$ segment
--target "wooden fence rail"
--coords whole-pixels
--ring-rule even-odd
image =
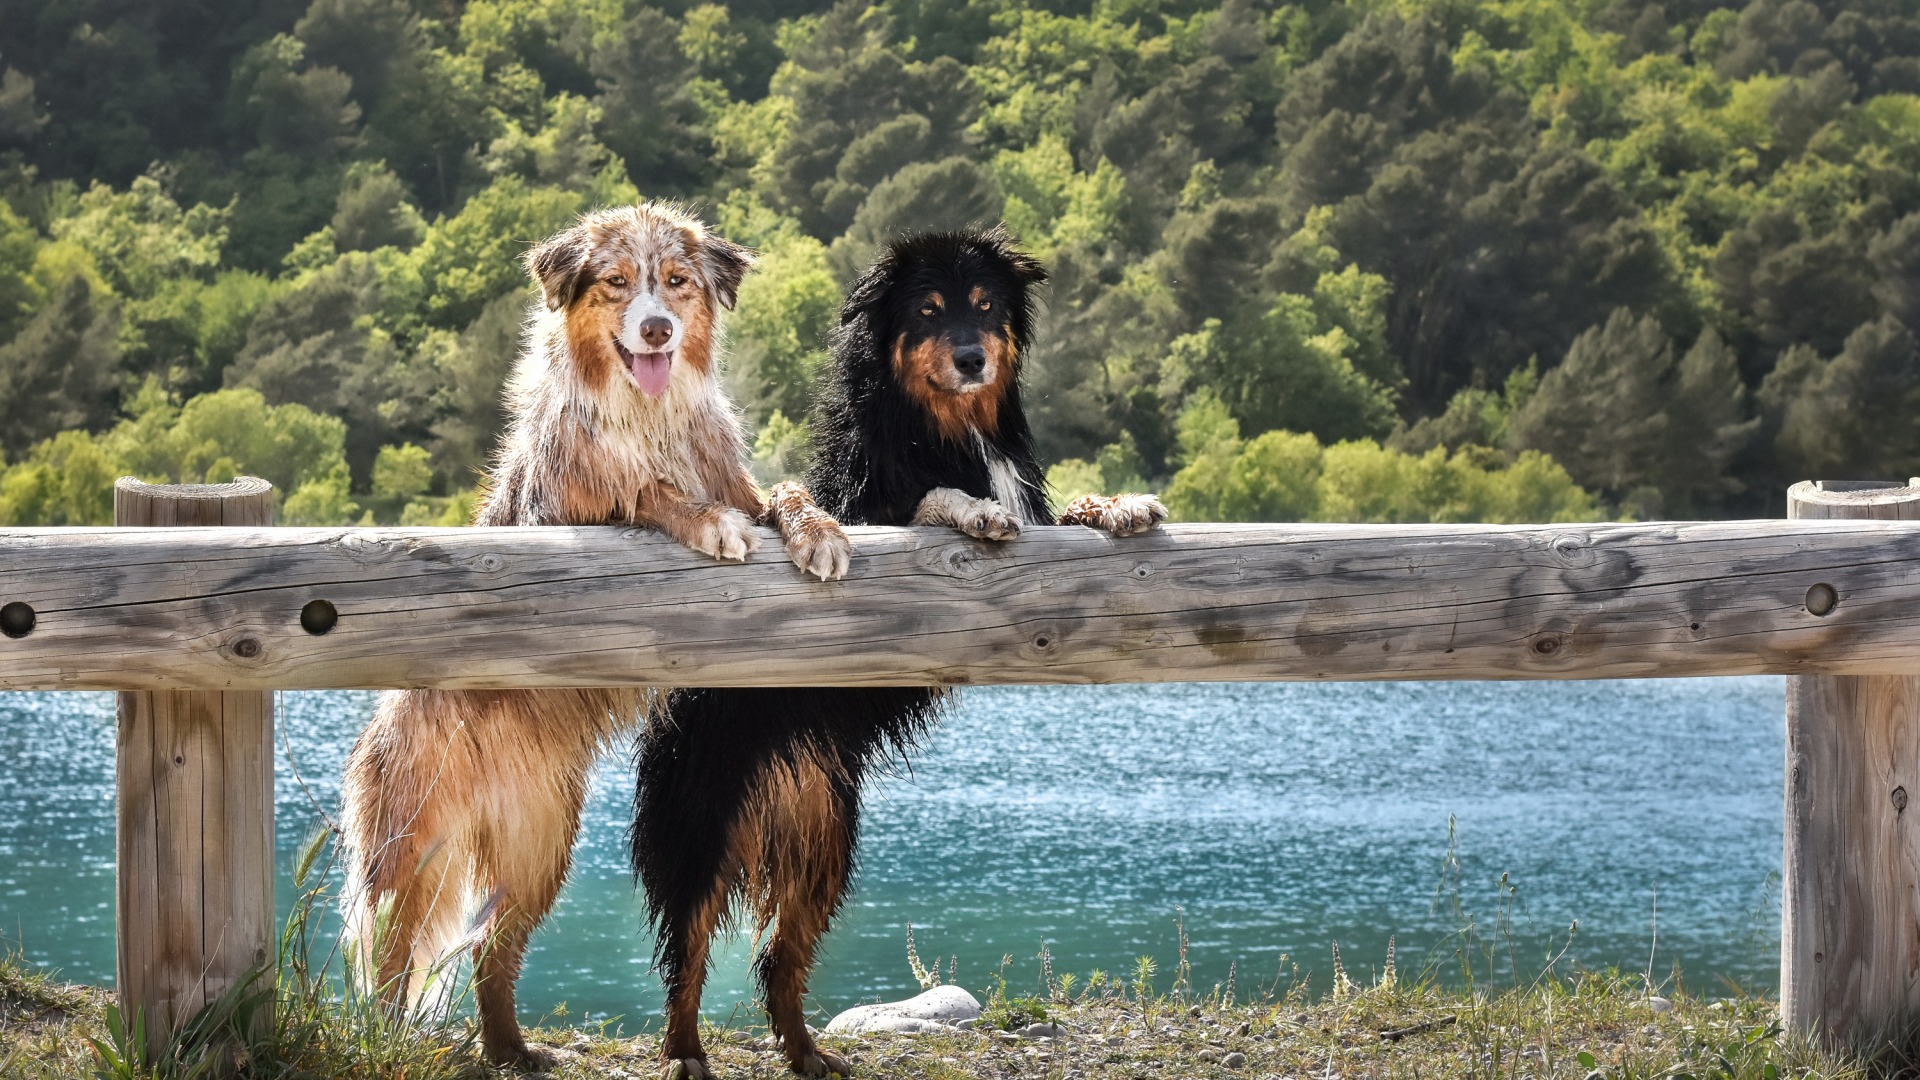
[[[271,708],[253,705],[270,689],[385,687],[499,688],[629,685],[863,685],[1271,680],[1544,679],[1790,674],[1781,1006],[1792,1027],[1846,1039],[1920,1014],[1920,817],[1905,819],[1908,792],[1920,793],[1920,484],[1796,485],[1788,521],[1541,526],[1178,525],[1124,541],[1079,528],[1035,528],[1008,544],[974,542],[945,529],[851,529],[856,557],[844,582],[804,580],[770,534],[746,564],[714,563],[656,535],[621,528],[251,529],[206,508],[258,497],[258,483],[175,492],[122,482],[122,524],[216,523],[223,529],[0,529],[0,689],[121,689],[121,993],[128,1007],[146,1009],[156,1041],[271,950],[270,846],[271,806],[254,798],[270,778]],[[151,504],[135,519],[124,514],[135,495]],[[144,978],[142,963],[184,977]]]
[[[949,530],[855,528],[851,575],[833,584],[806,580],[782,555],[772,532],[747,564],[715,563],[654,534],[616,528],[71,530],[0,531],[0,601],[32,608],[32,632],[0,642],[0,689],[277,689],[387,687],[497,688],[611,685],[962,684],[1324,679],[1548,679],[1773,673],[1849,675],[1920,673],[1920,522],[1745,521],[1544,527],[1268,525],[1180,525],[1124,541],[1081,528],[1033,528],[1008,545],[971,541]]]

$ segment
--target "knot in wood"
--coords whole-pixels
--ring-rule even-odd
[[[1595,554],[1588,545],[1586,537],[1570,533],[1562,533],[1554,537],[1548,545],[1555,559],[1563,565],[1578,567],[1592,564],[1596,558]]]
[[[1551,657],[1557,654],[1564,644],[1564,640],[1559,634],[1547,633],[1536,636],[1529,645],[1530,651],[1534,654],[1541,657]]]
[[[979,552],[971,546],[954,544],[942,550],[938,560],[942,569],[951,576],[967,580],[975,579],[986,573],[987,567]]]
[[[261,644],[257,639],[250,636],[244,636],[234,641],[231,646],[232,653],[237,657],[243,659],[255,659],[261,654],[262,650]]]
[[[1153,568],[1150,563],[1142,562],[1135,565],[1131,571],[1131,575],[1138,579],[1144,579],[1150,576],[1153,572]]]
[[[1891,793],[1891,800],[1897,816],[1903,814],[1908,804],[1909,799],[1908,794],[1904,786],[1896,786]]]

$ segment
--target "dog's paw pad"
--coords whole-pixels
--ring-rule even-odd
[[[788,540],[788,553],[793,562],[804,572],[822,580],[835,580],[845,577],[850,564],[851,544],[845,533],[835,524],[828,522],[821,525],[810,525],[794,533]]]
[[[970,536],[980,539],[999,541],[1011,540],[1020,534],[1020,522],[1003,506],[994,500],[981,499],[975,501],[961,516],[959,523],[960,530]]]
[[[753,530],[751,519],[739,510],[730,508],[709,517],[699,525],[689,545],[695,550],[714,558],[731,561],[742,561],[758,547],[759,539]]]
[[[703,1058],[688,1057],[666,1060],[660,1074],[660,1080],[712,1080],[713,1074]]]

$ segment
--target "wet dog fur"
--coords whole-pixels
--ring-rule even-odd
[[[532,312],[508,393],[511,417],[474,522],[479,525],[641,524],[715,558],[741,560],[758,545],[754,524],[776,525],[796,566],[818,578],[843,577],[850,552],[844,532],[795,485],[781,485],[765,500],[748,473],[736,414],[719,387],[719,311],[732,307],[753,254],[709,232],[698,219],[671,205],[650,204],[595,212],[530,251],[525,262],[545,301]],[[514,691],[399,691],[382,694],[374,719],[352,750],[344,782],[343,830],[349,851],[347,914],[363,971],[395,1009],[418,1000],[431,969],[464,935],[474,942],[477,1009],[486,1053],[497,1064],[538,1068],[551,1062],[526,1045],[515,1015],[514,986],[531,932],[554,903],[567,874],[593,759],[610,740],[635,726],[649,700],[644,689]],[[482,902],[469,935],[469,911]]]
[[[849,1063],[816,1047],[803,1018],[803,997],[818,943],[845,897],[855,858],[863,785],[875,768],[907,754],[938,717],[949,695],[932,687],[695,689],[675,691],[639,737],[633,851],[668,992],[664,1077],[703,1080],[709,1073],[696,1026],[711,937],[726,925],[735,901],[745,901],[763,944],[755,966],[763,1001],[791,1069],[803,1075],[848,1074]],[[945,525],[986,541],[1011,540],[1023,525],[1054,522],[1020,400],[1019,367],[1032,330],[1032,290],[1046,279],[1043,268],[997,230],[918,235],[889,244],[845,300],[822,396],[814,412],[815,454],[807,485],[823,508],[848,524]],[[1151,529],[1166,514],[1150,494],[1077,499],[1059,520],[1127,535]]]

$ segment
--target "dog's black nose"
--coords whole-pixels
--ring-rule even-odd
[[[978,376],[984,368],[986,360],[984,349],[979,345],[957,346],[953,351],[953,363],[958,372],[968,377]]]
[[[659,316],[651,316],[642,320],[639,329],[640,335],[646,344],[658,350],[672,338],[673,328],[670,320]]]

